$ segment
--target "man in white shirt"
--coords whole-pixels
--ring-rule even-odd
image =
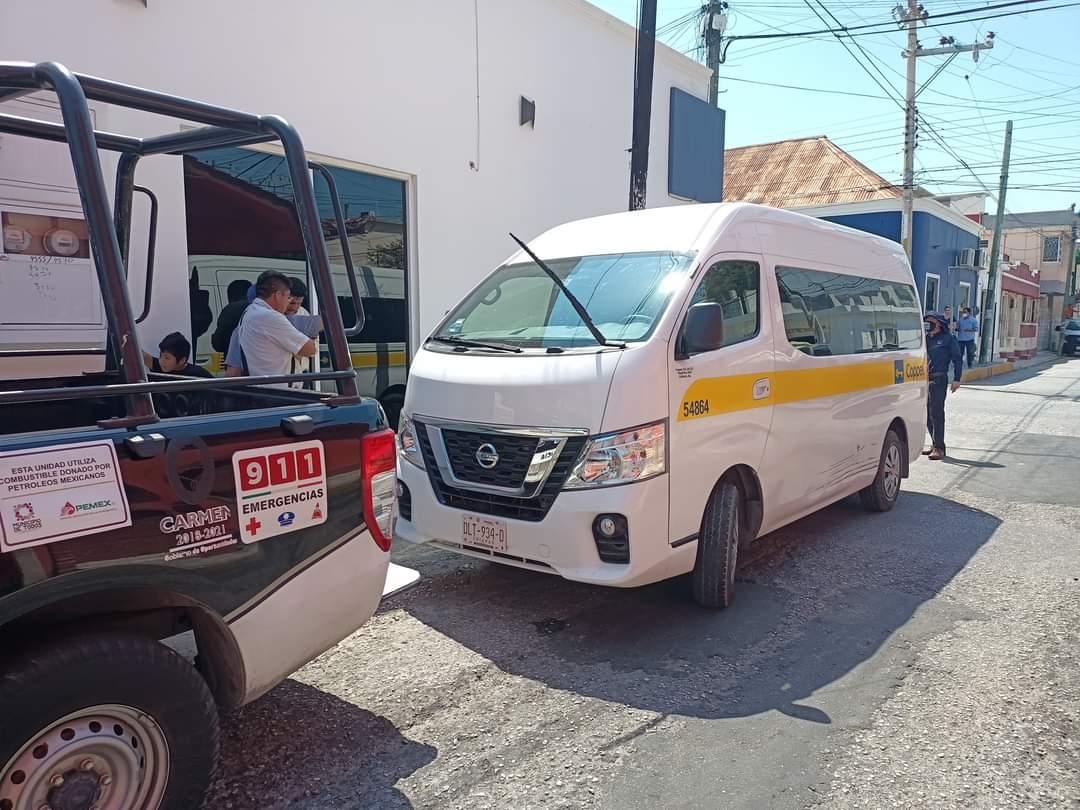
[[[271,272],[261,275],[256,285],[255,298],[244,314],[237,331],[239,345],[251,376],[286,375],[294,372],[294,359],[312,357],[317,351],[316,342],[291,324],[284,314],[289,306],[291,294],[290,280],[282,274]]]

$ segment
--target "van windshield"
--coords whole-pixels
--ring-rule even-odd
[[[433,337],[447,339],[493,340],[526,348],[568,348],[596,346],[597,342],[555,282],[534,262],[505,265],[494,272],[448,316]],[[647,341],[675,291],[681,287],[692,266],[693,255],[662,252],[609,254],[555,259],[545,261],[582,304],[606,340],[627,343]]]

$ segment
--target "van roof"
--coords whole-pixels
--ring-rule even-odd
[[[828,242],[839,238],[861,243],[878,254],[903,256],[900,244],[881,237],[792,211],[750,203],[732,202],[728,203],[675,205],[630,212],[623,212],[573,221],[552,228],[530,242],[528,246],[542,258],[552,259],[572,256],[663,251],[682,253],[705,250],[718,232],[744,224],[796,227],[805,232],[821,234]],[[508,262],[527,261],[525,252],[517,251]],[[746,247],[732,247],[740,251]]]

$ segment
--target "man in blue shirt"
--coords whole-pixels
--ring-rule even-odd
[[[925,452],[933,462],[946,457],[945,434],[945,401],[950,389],[954,393],[960,388],[962,372],[962,358],[959,344],[949,330],[949,323],[942,315],[928,314],[923,318],[928,332],[927,342],[928,378],[927,425],[932,441],[931,449]],[[950,365],[953,370],[953,382],[949,383]]]
[[[961,348],[961,354],[966,360],[966,364],[969,369],[974,365],[976,353],[975,351],[976,341],[979,331],[979,320],[973,316],[970,308],[965,306],[961,310],[959,319],[957,323],[956,336]]]

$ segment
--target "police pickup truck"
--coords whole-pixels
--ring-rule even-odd
[[[0,377],[0,755],[0,810],[90,810],[94,808],[191,810],[201,805],[218,757],[218,708],[248,703],[362,625],[376,611],[386,582],[396,505],[395,439],[377,402],[359,398],[313,190],[310,165],[296,131],[279,117],[253,115],[73,73],[55,63],[0,63],[0,101],[49,90],[58,100],[62,123],[0,113],[0,134],[67,143],[88,237],[86,262],[67,261],[79,248],[77,235],[33,233],[13,219],[5,229],[4,295],[17,284],[45,297],[58,295],[83,267],[105,313],[101,373],[63,373],[64,364],[93,350],[68,347],[3,349],[0,362],[57,368],[47,379]],[[318,292],[331,369],[303,375],[198,379],[146,371],[128,291],[133,191],[136,166],[143,157],[276,141],[283,147],[313,285]],[[200,124],[153,137],[134,137],[93,130],[89,100]],[[114,201],[110,207],[100,150],[117,153]],[[192,646],[185,656],[164,641],[179,638]],[[150,305],[152,254],[145,284]]]

